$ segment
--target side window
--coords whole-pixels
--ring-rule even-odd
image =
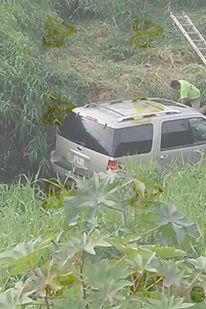
[[[151,151],[153,139],[153,125],[151,124],[147,124],[145,125],[141,125],[123,128],[115,130],[114,147],[114,157],[131,155],[148,153]]]
[[[206,120],[204,118],[200,117],[196,118],[193,118],[189,119],[189,121],[192,133],[193,139],[194,144],[206,143]]]
[[[192,142],[192,137],[188,121],[184,119],[177,119],[179,120],[166,121],[162,123],[161,134],[161,150],[165,150],[175,148],[179,148],[191,145],[193,141]]]

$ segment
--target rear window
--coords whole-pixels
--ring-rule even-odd
[[[112,150],[113,134],[113,129],[109,127],[100,124],[95,121],[88,118],[79,116],[77,113],[70,112],[65,119],[63,125],[59,127],[60,132],[58,133],[62,136],[68,139],[73,142],[100,153],[107,155],[111,155]]]
[[[153,138],[153,125],[151,124],[144,124],[146,125],[141,125],[124,128],[119,129],[115,130],[114,141],[114,157],[119,157],[128,155],[141,154],[148,153],[151,151]]]
[[[73,142],[100,153],[114,157],[119,157],[128,155],[148,153],[151,151],[153,138],[153,124],[148,124],[135,126],[117,129],[102,125],[91,118],[82,117],[72,112],[67,115],[67,116],[63,124],[59,128],[59,134]]]
[[[161,150],[165,150],[173,148],[184,147],[191,145],[193,143],[189,125],[188,121],[185,119],[177,119],[179,120],[174,120],[166,121],[162,123],[162,127],[161,146]]]

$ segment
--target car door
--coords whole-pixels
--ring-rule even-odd
[[[197,162],[198,161],[202,158],[205,157],[206,151],[206,119],[203,117],[194,117],[188,119],[192,134],[193,140],[192,159],[193,162]]]
[[[188,161],[192,160],[192,153],[191,149],[193,146],[193,140],[189,122],[185,117],[181,119],[167,120],[163,120],[160,124],[160,134],[159,151],[157,159],[157,162],[162,166],[174,163],[180,164],[184,161]]]
[[[118,158],[119,164],[129,164],[129,162],[134,162],[134,160],[140,163],[146,162],[152,160],[154,153],[156,141],[154,131],[154,127],[153,123],[145,123],[147,124],[136,125],[128,127],[118,129],[115,131],[114,140],[115,140],[114,145],[114,157]]]

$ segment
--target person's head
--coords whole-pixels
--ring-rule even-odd
[[[180,82],[177,80],[172,80],[170,85],[172,89],[177,90],[181,89],[180,88]]]

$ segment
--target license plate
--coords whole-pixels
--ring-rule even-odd
[[[84,159],[80,158],[81,157],[74,156],[74,164],[78,165],[79,166],[84,166]]]

